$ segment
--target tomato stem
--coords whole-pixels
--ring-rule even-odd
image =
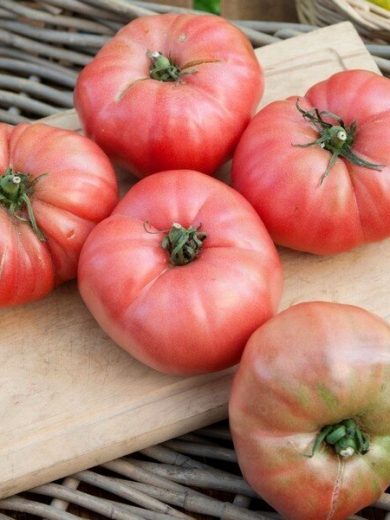
[[[172,265],[177,266],[185,265],[196,259],[199,255],[203,246],[203,242],[207,236],[205,232],[198,231],[200,226],[193,228],[195,227],[184,228],[180,223],[174,223],[168,233],[164,238],[161,245],[164,249],[168,251]]]
[[[364,454],[368,452],[369,448],[369,442],[365,434],[361,431],[359,427],[353,419],[348,419],[333,425],[324,426],[317,435],[313,447],[310,457],[314,456],[317,451],[323,442],[332,447],[336,454],[346,458],[356,454]]]
[[[148,51],[147,54],[148,58],[150,58],[152,65],[150,69],[150,77],[155,80],[167,82],[168,81],[175,82],[179,80],[181,75],[180,69],[168,58],[161,53],[157,51]]]
[[[332,154],[325,171],[320,178],[320,184],[322,184],[323,180],[328,176],[338,157],[343,157],[355,165],[378,171],[382,171],[383,165],[372,163],[361,158],[354,153],[352,149],[357,129],[357,126],[355,121],[348,127],[338,115],[325,111],[320,111],[316,108],[306,111],[299,106],[299,97],[296,102],[296,107],[303,117],[312,124],[319,134],[319,138],[314,141],[304,144],[294,144],[293,146],[301,147],[303,148],[317,145],[327,150]],[[324,117],[334,120],[336,124],[332,124],[325,121]]]
[[[39,228],[36,221],[30,198],[33,192],[35,183],[43,176],[41,175],[33,180],[31,180],[31,175],[17,172],[14,172],[12,168],[8,168],[4,174],[0,178],[0,204],[6,208],[12,216],[22,221],[29,222],[34,232],[40,241],[45,241],[46,239],[43,233]]]

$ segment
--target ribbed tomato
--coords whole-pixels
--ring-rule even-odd
[[[372,72],[354,70],[341,72],[313,86],[301,99],[291,98],[269,104],[256,115],[243,135],[233,159],[233,186],[245,196],[256,209],[276,243],[299,250],[320,254],[331,254],[345,251],[364,243],[381,240],[390,235],[390,80]]]
[[[390,483],[390,327],[386,322],[358,307],[321,302],[310,302],[291,307],[267,322],[252,335],[246,347],[233,385],[229,409],[233,439],[243,474],[256,491],[288,520],[344,520],[352,514],[376,501]]]
[[[112,157],[118,159],[140,177],[163,170],[186,168],[213,174],[217,167],[231,155],[242,133],[254,112],[263,91],[263,74],[249,41],[241,31],[221,17],[210,15],[165,14],[138,18],[119,31],[84,69],[79,76],[75,91],[75,104],[87,135],[93,139]]]
[[[15,127],[0,123],[0,305],[4,306],[24,303],[43,297],[57,285],[76,276],[79,253],[86,238],[96,223],[108,216],[118,200],[116,176],[107,157],[92,141],[74,132],[59,129],[43,124],[21,124]]]
[[[182,374],[192,374],[219,370],[238,362],[247,339],[258,326],[274,314],[280,297],[282,281],[280,261],[274,246],[260,219],[246,200],[230,187],[213,178],[194,171],[168,171],[149,176],[137,183],[120,202],[111,215],[94,229],[83,247],[79,265],[79,289],[85,303],[100,325],[114,341],[143,362],[163,372]]]

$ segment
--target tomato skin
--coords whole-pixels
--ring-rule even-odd
[[[288,520],[344,520],[352,514],[376,501],[390,482],[390,327],[384,321],[362,309],[353,306],[320,302],[308,302],[291,307],[270,320],[252,335],[245,349],[233,384],[229,407],[230,424],[240,466],[246,479],[258,493]],[[321,428],[354,417],[369,439],[370,447],[365,455],[356,454],[349,458],[338,457],[330,446],[324,445],[311,457],[314,441]]]
[[[104,149],[110,157],[115,158],[139,177],[170,169],[192,169],[211,174],[230,156],[255,110],[264,89],[263,72],[245,35],[230,23],[217,16],[165,14],[138,18],[119,31],[116,35],[81,72],[75,90],[75,104],[86,133]],[[151,62],[147,55],[147,51],[159,51],[172,59],[179,68],[194,63],[194,73],[183,75],[178,82],[164,82],[149,78]]]
[[[162,372],[186,375],[220,370],[236,363],[249,336],[258,325],[274,314],[280,297],[282,281],[280,261],[272,241],[255,212],[243,197],[222,182],[198,172],[180,170],[154,174],[137,183],[120,202],[110,217],[96,227],[87,240],[81,253],[78,276],[80,293],[87,306],[105,332],[118,344],[142,362]],[[176,222],[185,227],[198,226],[208,235],[198,258],[185,266],[171,266],[167,253],[161,246],[164,233]]]
[[[4,206],[0,205],[0,306],[10,306],[29,302],[43,297],[57,285],[76,276],[78,259],[82,245],[95,224],[110,214],[118,199],[116,177],[108,158],[92,141],[74,132],[59,129],[43,124],[22,124],[15,126],[0,124],[0,174],[4,175],[8,167],[12,167],[15,172],[30,174],[32,179],[42,176],[37,180],[30,199],[38,226],[47,239],[41,242],[28,222],[23,222],[12,216]]]
[[[275,242],[293,249],[319,254],[333,254],[349,250],[364,243],[382,240],[390,235],[390,114],[390,80],[369,71],[352,70],[338,73],[312,87],[299,102],[305,110],[316,108],[336,114],[349,126],[355,120],[357,124],[357,132],[352,149],[358,156],[382,166],[381,172],[357,166],[343,158],[338,158],[328,175],[321,181],[332,154],[318,145],[302,148],[292,145],[305,144],[318,139],[319,134],[308,121],[304,119],[295,106],[297,97],[272,103],[258,113],[245,131],[234,155],[232,176],[233,186],[249,200],[261,217]]]

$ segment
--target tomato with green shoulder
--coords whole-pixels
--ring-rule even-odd
[[[246,479],[258,493],[288,520],[342,520],[376,501],[390,484],[390,325],[382,319],[358,307],[326,302],[308,302],[293,306],[274,317],[258,329],[249,339],[234,381],[229,405],[230,425],[240,466]]]

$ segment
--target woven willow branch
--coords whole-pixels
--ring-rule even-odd
[[[78,520],[78,517],[72,514],[58,510],[47,505],[29,500],[21,497],[12,497],[0,501],[0,508],[6,510],[27,513],[38,516],[42,516],[50,520]]]
[[[23,75],[36,75],[51,82],[73,89],[76,82],[76,74],[66,76],[61,72],[52,69],[42,65],[9,58],[1,58],[1,48],[0,51],[0,70],[4,70]],[[61,94],[69,96],[71,93],[66,92]],[[0,81],[2,76],[0,74]],[[60,93],[58,89],[56,92]],[[65,103],[67,103],[66,99]]]
[[[86,46],[98,49],[104,45],[110,38],[106,36],[84,34],[73,32],[46,29],[39,27],[32,27],[24,23],[4,20],[0,20],[0,27],[14,33],[33,38],[34,40],[39,39],[45,42],[49,42],[52,44],[59,44],[71,46]]]
[[[192,486],[198,488],[217,490],[224,491],[234,494],[241,494],[251,498],[255,498],[256,494],[244,480],[243,478],[225,472],[221,475],[222,472],[217,470],[200,468],[183,468],[172,465],[135,460],[136,459],[127,459],[133,464],[139,467],[155,474],[159,476],[187,486]]]
[[[1,0],[3,8],[0,12],[0,17],[2,17],[1,13],[8,13],[10,17],[13,13],[25,17],[31,20],[35,20],[58,26],[66,27],[72,29],[78,29],[82,31],[100,34],[106,34],[111,35],[114,31],[111,29],[100,23],[88,20],[82,20],[73,16],[55,15],[39,10],[30,8],[22,4],[17,3],[13,0]]]
[[[252,502],[258,510],[261,504],[253,491],[240,476],[230,473],[161,445],[143,450],[131,458],[120,459],[106,464],[93,471],[84,471],[64,480],[62,484],[52,483],[32,489],[29,495],[32,499],[17,496],[0,502],[0,509],[4,511],[20,512],[55,520],[72,520],[77,518],[73,512],[75,506],[113,520],[194,520],[194,514],[227,520],[281,520],[280,516],[274,512],[248,510]],[[227,427],[210,427],[182,437],[178,440],[180,449],[185,442],[191,445],[198,443],[201,448],[212,446],[230,450],[231,442]],[[208,496],[199,491],[200,487],[210,490],[219,490],[232,495],[231,503]],[[384,494],[375,506],[381,509],[390,511],[390,495]],[[161,464],[148,460],[140,460],[140,457],[168,461]],[[365,520],[361,515],[354,515],[348,520]],[[10,516],[0,513],[0,520],[10,520]],[[53,498],[51,506],[39,501]],[[237,465],[230,463],[233,471],[237,472]],[[99,496],[99,489],[106,495]],[[215,458],[207,456],[211,463]]]
[[[233,449],[227,449],[227,448],[211,446],[193,443],[185,442],[178,440],[164,442],[164,446],[184,454],[190,455],[194,455],[211,458],[218,460],[229,462],[237,462],[237,458],[235,453]]]
[[[57,89],[43,85],[31,79],[26,79],[18,78],[12,75],[0,74],[0,89],[3,88],[20,91],[37,97],[46,101],[48,101],[63,107],[71,108],[73,105],[73,97],[71,92],[62,92]]]
[[[156,13],[152,10],[151,9],[137,6],[131,3],[126,0],[83,0],[88,4],[90,4],[99,8],[105,9],[126,17],[130,19],[142,16],[151,15]]]
[[[114,520],[127,520],[129,517],[129,513],[131,513],[131,518],[137,519],[158,520],[177,520],[173,517],[168,515],[151,512],[137,507],[127,506],[125,507],[112,501],[91,495],[77,490],[69,489],[62,485],[54,484],[48,484],[33,489],[32,492],[45,496],[51,497],[77,505],[98,514]]]
[[[34,53],[70,62],[72,64],[82,65],[83,66],[87,64],[91,61],[91,57],[83,54],[49,45],[38,42],[32,39],[17,35],[14,33],[0,28],[0,41],[8,46],[22,49],[30,53]]]
[[[313,25],[322,26],[346,20],[352,21],[360,33],[369,40],[379,40],[390,43],[390,12],[366,0],[296,0],[296,5],[299,19],[304,23],[315,24]]]
[[[92,19],[96,18],[104,20],[120,21],[122,18],[110,10],[104,10],[100,9],[88,4],[83,1],[79,0],[44,0],[44,3],[53,6],[59,7],[61,12],[65,10],[78,14],[89,17]]]
[[[76,81],[77,75],[76,71],[48,60],[49,59],[40,58],[25,51],[3,46],[0,45],[0,56],[5,56],[15,58],[19,60],[23,63],[34,63],[40,65],[49,69],[49,70],[56,71],[63,76]]]
[[[136,466],[128,461],[129,460],[123,460],[113,461],[102,466],[116,472],[132,480],[126,484],[127,486],[147,494],[154,498],[185,509],[191,512],[205,514],[228,520],[267,520],[263,515],[239,508],[229,503],[220,501],[202,494],[198,492],[171,481],[163,478],[143,468]]]
[[[23,93],[18,94],[0,89],[0,98],[1,102],[9,106],[17,107],[29,112],[36,114],[39,118],[47,116],[52,115],[58,112],[59,109],[47,104],[30,98]]]
[[[78,73],[84,65],[90,62],[94,54],[115,32],[132,18],[145,14],[172,12],[194,12],[193,10],[140,1],[120,0],[52,0],[30,1],[28,5],[12,0],[2,0],[0,11],[0,87],[3,93],[0,102],[0,120],[14,123],[53,114],[57,110],[64,109],[71,106],[72,93]],[[244,31],[254,46],[262,46],[314,29],[313,25],[255,21],[238,21],[233,22]],[[383,73],[390,76],[390,46],[381,46],[369,44],[369,49]],[[322,13],[328,12],[329,8],[326,3],[318,8]],[[13,106],[17,112],[8,111]],[[26,102],[25,93],[31,101]],[[14,75],[15,79],[11,80],[9,75]],[[50,89],[58,90],[57,95]],[[322,2],[314,2],[316,6]],[[6,58],[13,60],[6,62]]]
[[[17,123],[29,122],[29,119],[25,118],[25,117],[20,115],[20,111],[15,107],[11,107],[11,109],[7,110],[0,109],[0,121],[6,123],[14,125],[19,124]]]

